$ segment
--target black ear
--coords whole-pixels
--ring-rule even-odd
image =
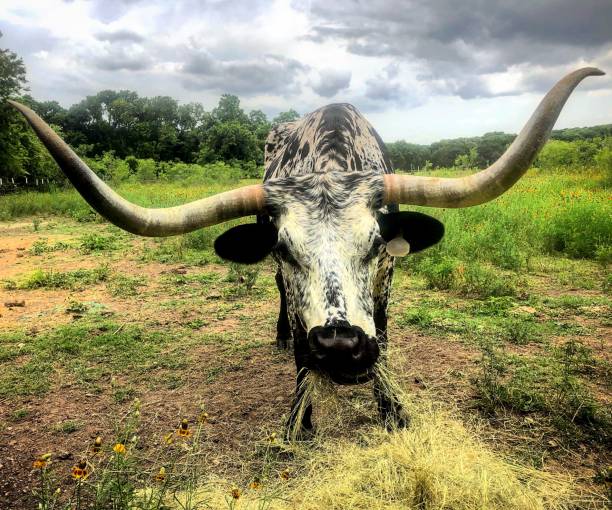
[[[239,225],[228,230],[215,239],[214,248],[218,256],[228,261],[245,264],[254,264],[264,259],[271,251],[277,242],[277,231],[272,223],[259,223],[255,224],[245,224]]]
[[[404,211],[381,215],[378,219],[381,235],[387,243],[400,234],[410,245],[410,253],[415,253],[431,246],[439,242],[442,238],[444,234],[444,225],[436,219],[421,213]]]

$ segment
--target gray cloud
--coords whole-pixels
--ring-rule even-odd
[[[612,48],[612,7],[609,0],[539,0],[535,2],[492,2],[488,0],[441,0],[433,2],[428,0],[371,0],[364,2],[349,0],[326,1],[314,0],[309,4],[294,4],[308,10],[316,20],[308,38],[315,42],[340,41],[350,53],[372,57],[385,57],[408,63],[422,70],[416,78],[429,84],[434,92],[454,94],[467,98],[497,95],[488,89],[481,75],[505,71],[518,65],[528,76],[532,67],[545,68],[568,65],[576,61],[602,58],[606,50]],[[543,89],[543,79],[524,79],[516,93]],[[398,88],[391,85],[371,85],[370,94],[391,97]]]
[[[216,90],[249,96],[260,93],[285,95],[291,93],[297,93],[300,89],[298,79],[303,72],[307,71],[308,67],[295,60],[276,55],[267,55],[257,59],[228,61],[218,60],[208,53],[201,51],[191,55],[182,66],[183,83],[186,88],[193,90]]]
[[[81,60],[88,59],[83,65],[93,65],[95,68],[106,71],[116,71],[120,70],[135,71],[143,71],[151,68],[155,62],[154,53],[154,48],[145,48],[139,44],[135,43],[123,43],[120,42],[107,45],[102,49],[102,53],[89,60],[86,55],[81,55]]]
[[[110,43],[121,42],[134,42],[136,43],[144,41],[144,37],[136,32],[129,30],[117,30],[115,31],[105,32],[97,34],[96,37],[98,40],[112,42]]]
[[[319,72],[319,81],[312,87],[315,92],[321,96],[326,97],[331,97],[335,95],[340,91],[348,88],[350,84],[352,72],[346,71],[331,69],[325,69]]]

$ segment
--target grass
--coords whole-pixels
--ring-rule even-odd
[[[193,451],[191,468],[204,467],[196,479],[178,473],[172,482],[177,497],[201,497],[211,508],[372,508],[376,509],[497,508],[603,508],[605,503],[589,501],[560,471],[600,473],[578,484],[605,483],[600,470],[610,458],[600,452],[609,441],[610,415],[603,392],[609,391],[610,367],[603,359],[607,344],[603,329],[610,326],[610,205],[597,170],[579,169],[559,175],[532,170],[508,195],[481,207],[424,211],[443,219],[447,234],[439,246],[398,261],[391,304],[390,341],[411,346],[416,338],[425,359],[406,362],[404,385],[411,384],[413,374],[424,380],[406,402],[412,417],[411,429],[387,433],[371,419],[375,412],[369,389],[355,389],[357,396],[337,405],[321,396],[320,434],[310,444],[270,444],[264,439],[246,447],[241,437],[224,438],[221,433],[256,410],[249,427],[273,428],[281,436],[283,406],[273,400],[290,391],[292,357],[272,351],[277,299],[273,265],[269,260],[252,267],[228,265],[219,260],[212,250],[213,239],[230,225],[221,225],[175,238],[144,240],[124,234],[100,221],[73,191],[0,196],[0,219],[27,218],[27,235],[40,235],[4,284],[4,292],[26,302],[12,328],[0,332],[0,396],[15,413],[0,419],[0,428],[21,426],[37,413],[31,404],[65,392],[87,392],[88,398],[108,402],[118,416],[135,396],[186,409],[199,391],[214,391],[223,418],[202,447],[206,453]],[[228,185],[181,187],[169,184],[119,186],[120,193],[145,206],[173,205],[224,190]],[[138,431],[138,446],[129,449],[135,460],[129,469],[134,497],[159,490],[151,481],[159,470],[160,437],[144,437]],[[49,289],[66,300],[42,313],[30,312],[30,290]],[[61,433],[65,440],[79,440],[90,430],[89,415],[82,413],[55,419],[76,424],[74,432]],[[443,376],[427,374],[442,349],[442,366],[459,347],[475,360],[440,368]],[[273,373],[260,388],[247,377],[237,391],[239,375],[263,363]],[[461,401],[460,418],[432,400]],[[528,465],[545,465],[552,456],[558,469],[554,476]],[[74,264],[70,271],[52,270],[57,260]],[[112,464],[103,491],[118,480]],[[53,244],[43,237],[60,234],[67,240]],[[54,219],[30,225],[32,214]],[[256,477],[261,481],[261,489],[248,488]],[[126,268],[125,261],[139,266],[138,273]],[[96,285],[96,303],[86,292]],[[566,452],[586,452],[579,461]],[[17,312],[1,309],[4,320]],[[111,444],[106,444],[106,459],[112,459]],[[278,476],[287,468],[291,472],[287,480]],[[533,449],[537,462],[523,451]],[[523,466],[515,457],[529,458]],[[245,468],[222,468],[233,463]],[[442,376],[448,385],[435,383]]]
[[[63,272],[57,271],[47,271],[39,269],[31,272],[23,277],[18,281],[7,280],[3,283],[6,289],[37,289],[41,288],[48,289],[68,289],[73,290],[80,289],[108,280],[110,272],[108,266],[103,265],[92,269],[80,269],[72,271]]]
[[[61,367],[63,375],[62,384],[69,385],[73,384],[90,386],[112,373],[142,372],[157,365],[159,354],[172,338],[166,333],[147,331],[136,325],[122,324],[109,320],[93,318],[68,325],[58,327],[50,332],[28,338],[22,333],[0,334],[0,360],[9,362],[0,373],[0,397],[43,394],[54,384],[54,371]],[[164,356],[167,363],[171,360],[174,354],[166,351]]]
[[[450,413],[426,400],[412,400],[403,395],[399,399],[412,417],[411,428],[388,432],[379,425],[364,426],[349,439],[337,439],[318,434],[308,443],[284,442],[276,432],[270,433],[252,446],[252,454],[258,459],[240,479],[230,480],[216,476],[208,464],[198,462],[210,423],[204,407],[197,417],[183,418],[178,427],[164,435],[154,454],[142,455],[146,442],[158,442],[158,438],[139,435],[140,401],[136,402],[111,433],[97,439],[95,452],[90,445],[80,463],[91,473],[86,482],[77,479],[65,503],[67,508],[140,508],[148,510],[198,508],[256,509],[421,510],[471,510],[477,508],[512,510],[567,510],[597,505],[598,497],[580,492],[569,478],[552,475],[493,453],[479,438],[479,428],[466,426]],[[50,464],[41,468],[39,496],[41,503],[53,501],[53,479],[59,475]],[[62,433],[71,433],[78,424],[63,422],[57,425]],[[338,418],[331,411],[322,427],[333,427]],[[315,388],[311,396],[316,400],[321,396]]]
[[[592,357],[591,350],[578,341],[572,339],[542,355],[529,356],[506,354],[504,350],[491,345],[483,345],[483,356],[480,364],[481,370],[474,382],[482,408],[488,412],[495,413],[501,408],[506,408],[522,414],[535,414],[545,418],[570,442],[591,439],[604,444],[611,440],[612,422],[612,414],[609,409],[597,402],[581,375],[592,374],[599,363]],[[609,378],[609,366],[605,369]]]

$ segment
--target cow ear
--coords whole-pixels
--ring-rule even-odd
[[[401,211],[403,212],[388,213],[380,216],[378,221],[381,235],[387,243],[392,243],[393,249],[397,249],[400,254],[407,254],[405,243],[400,242],[402,238],[409,246],[409,253],[415,253],[431,246],[439,242],[442,238],[444,234],[444,226],[441,222],[434,218],[424,214],[416,212]],[[388,250],[391,254],[395,255],[390,247],[388,244]]]
[[[273,224],[269,223],[258,223],[256,224],[245,224],[239,225],[228,230],[215,239],[214,246],[215,251],[219,257],[229,261],[244,264],[254,264],[264,259],[271,251],[277,242],[277,230]]]

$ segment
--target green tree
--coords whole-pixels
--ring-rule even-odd
[[[225,122],[214,125],[207,134],[206,139],[201,148],[198,163],[203,164],[219,160],[226,161],[238,160],[239,161],[254,161],[259,162],[262,158],[255,135],[249,130],[247,126],[236,121],[231,122]]]
[[[220,99],[217,107],[213,109],[212,116],[215,121],[222,123],[235,122],[241,124],[247,124],[249,119],[240,106],[240,100],[237,96],[229,94],[223,94]]]
[[[462,154],[457,157],[454,162],[454,166],[463,169],[471,169],[477,167],[479,158],[477,150],[475,146],[470,148],[469,152],[466,154]]]
[[[19,96],[26,88],[26,70],[22,59],[15,53],[8,49],[0,49],[0,177],[5,178],[24,176],[29,176],[33,179],[40,177],[55,177],[58,173],[57,167],[42,144],[30,129],[23,118],[11,107],[6,103],[7,99]]]
[[[276,125],[287,122],[292,122],[297,120],[300,118],[300,114],[293,109],[283,112],[279,113],[272,121],[272,125]]]

